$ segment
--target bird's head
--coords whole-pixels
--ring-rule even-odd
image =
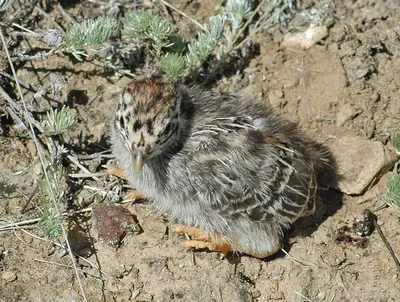
[[[144,80],[142,81],[137,81],[127,86],[120,95],[114,121],[116,129],[119,131],[125,142],[125,147],[131,152],[134,169],[138,174],[148,160],[163,153],[170,145],[174,143],[179,132],[181,112],[181,101],[182,97],[171,83]]]

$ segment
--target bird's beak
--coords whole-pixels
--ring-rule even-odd
[[[132,156],[134,169],[136,173],[139,173],[143,167],[146,161],[146,158],[144,154],[141,150],[136,150],[132,152]]]

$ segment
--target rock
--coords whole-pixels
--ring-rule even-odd
[[[323,26],[314,27],[310,28],[304,32],[296,33],[290,33],[286,34],[282,42],[282,46],[286,48],[298,48],[306,50],[327,36],[328,36],[328,31],[327,26],[323,25]]]
[[[357,113],[353,108],[354,107],[350,104],[346,104],[342,106],[341,106],[336,116],[336,122],[337,126],[341,127],[342,126],[348,121],[355,117]]]
[[[16,280],[17,278],[17,274],[14,272],[9,272],[11,271],[7,272],[6,272],[2,274],[2,279],[6,282],[4,283],[8,283]]]
[[[128,231],[139,232],[140,230],[138,225],[130,211],[123,207],[112,204],[99,204],[93,206],[92,213],[93,229],[99,239],[103,241],[112,246],[119,246],[121,241]]]
[[[330,147],[330,151],[336,161],[338,178],[337,184],[331,183],[326,185],[334,187],[347,194],[355,195],[362,194],[368,187],[371,183],[377,180],[390,169],[397,159],[396,155],[385,147],[384,145],[377,141],[370,141],[361,137],[345,136],[334,141]]]
[[[282,90],[280,89],[276,90],[273,90],[269,92],[268,93],[268,99],[270,104],[273,108],[277,108],[280,107],[286,103],[286,100],[282,97],[284,97],[284,94]]]
[[[26,146],[30,154],[31,158],[34,158],[35,157],[37,153],[37,149],[35,143],[34,144],[33,140],[31,140],[27,142]]]
[[[144,291],[145,290],[140,290],[139,295],[138,294],[135,298],[135,301],[145,302],[149,302],[153,301],[153,295]]]
[[[244,98],[252,98],[260,96],[261,93],[262,95],[262,89],[261,85],[257,84],[251,84],[237,92],[237,95]]]

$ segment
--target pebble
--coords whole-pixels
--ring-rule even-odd
[[[338,179],[337,184],[333,182],[326,184],[337,189],[344,193],[351,195],[358,195],[363,193],[369,187],[371,183],[377,180],[391,168],[397,160],[397,156],[380,142],[376,141],[371,141],[361,137],[355,136],[344,136],[333,141],[329,148],[336,161]]]
[[[17,278],[17,274],[14,272],[6,272],[2,274],[2,279],[7,283],[15,281]]]
[[[285,35],[281,45],[286,48],[293,48],[302,49],[306,50],[310,48],[328,35],[328,30],[326,25],[310,28],[304,32],[296,33],[289,33]]]
[[[126,208],[112,204],[97,204],[99,205],[94,205],[92,211],[93,229],[99,239],[103,241],[112,246],[117,247],[121,242],[121,241],[128,231],[137,231],[137,225],[135,221],[134,217]]]
[[[287,101],[283,98],[284,96],[284,94],[282,90],[280,89],[276,90],[273,90],[269,92],[268,93],[268,98],[270,105],[274,108],[278,108],[284,105]]]
[[[135,300],[137,301],[144,302],[148,302],[153,301],[153,295],[142,290],[141,289],[138,296],[136,296]]]
[[[355,117],[356,113],[351,104],[344,104],[344,105],[340,107],[339,111],[337,113],[336,118],[336,122],[337,126],[341,127],[342,126],[348,121]]]
[[[37,149],[35,144],[33,140],[31,140],[27,142],[26,146],[30,154],[31,158],[34,158],[35,157],[37,153]]]

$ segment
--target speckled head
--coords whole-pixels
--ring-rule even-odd
[[[174,142],[179,131],[180,121],[181,96],[171,83],[144,80],[142,81],[135,81],[126,87],[119,97],[119,101],[114,121],[116,129],[120,132],[126,143],[126,147],[131,151],[135,171],[138,173],[149,159],[162,153]]]

